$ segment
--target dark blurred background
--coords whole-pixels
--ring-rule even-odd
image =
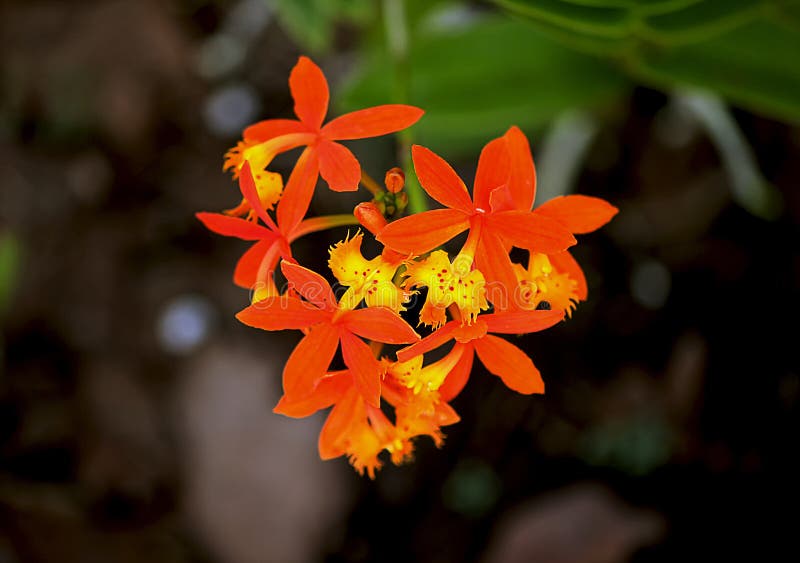
[[[796,561],[798,488],[798,222],[800,218],[800,6],[791,1],[612,2],[504,0],[497,4],[408,0],[32,0],[0,3],[0,562],[286,562],[327,561],[647,562],[739,556],[761,561]],[[342,459],[321,463],[315,449],[322,416],[296,421],[270,413],[280,393],[280,368],[299,335],[254,332],[233,319],[249,295],[231,284],[232,268],[245,245],[206,232],[192,214],[236,204],[236,188],[221,171],[222,154],[253,120],[291,115],[287,75],[301,53],[312,55],[332,82],[333,114],[378,103],[408,100],[429,112],[410,135],[452,160],[469,180],[482,144],[517,123],[528,133],[537,163],[540,201],[571,191],[606,198],[622,209],[609,227],[581,239],[576,255],[587,271],[591,295],[567,324],[518,339],[544,373],[546,396],[517,396],[479,366],[454,406],[462,418],[439,451],[423,437],[413,464],[384,468],[375,481],[361,478]],[[366,170],[376,177],[401,161],[394,139],[351,143]],[[345,230],[308,237],[297,244],[300,260],[322,267],[327,246],[345,235]],[[348,212],[360,198],[318,192],[311,213]]]

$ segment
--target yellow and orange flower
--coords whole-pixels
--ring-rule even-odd
[[[320,68],[302,56],[288,78],[297,119],[269,119],[246,128],[241,141],[226,154],[225,166],[238,179],[242,202],[223,213],[197,213],[197,217],[213,232],[254,242],[236,264],[234,282],[254,291],[250,305],[236,315],[243,324],[268,331],[299,330],[304,334],[283,367],[283,395],[273,411],[291,417],[305,417],[331,407],[319,437],[320,458],[347,457],[356,470],[373,478],[387,456],[395,465],[411,460],[416,438],[428,435],[438,447],[444,442],[442,428],[460,420],[450,403],[466,385],[476,357],[509,388],[522,394],[543,393],[545,386],[539,371],[525,352],[499,335],[531,334],[551,327],[572,314],[588,293],[585,275],[567,248],[577,243],[574,235],[592,232],[608,222],[618,210],[602,199],[578,195],[558,197],[535,208],[536,173],[527,138],[516,126],[489,142],[480,153],[472,194],[452,167],[428,148],[412,146],[412,161],[422,188],[444,207],[387,221],[404,210],[403,204],[386,206],[385,201],[405,202],[403,172],[393,168],[386,176],[386,193],[371,179],[362,176],[360,163],[340,141],[386,135],[414,124],[424,112],[407,105],[383,105],[346,114],[323,125],[329,102],[328,86]],[[339,298],[325,277],[296,263],[291,244],[304,235],[333,227],[360,224],[384,246],[378,255],[367,259],[362,250],[365,235],[360,231],[328,247],[328,265],[341,293]],[[376,200],[359,204],[352,214],[305,218],[319,175],[333,191],[355,191],[362,180]],[[281,176],[267,169],[276,154],[304,146],[284,188]],[[410,297],[425,294],[418,321],[432,331],[422,339],[400,314],[408,315]],[[440,247],[464,231],[468,231],[465,243],[454,257]],[[513,263],[510,253],[513,246],[528,250],[528,264]],[[426,354],[454,342],[437,361],[426,363]],[[273,275],[279,269],[290,285],[279,291]],[[332,372],[331,365],[339,349],[346,369]],[[394,354],[384,346],[408,345]]]

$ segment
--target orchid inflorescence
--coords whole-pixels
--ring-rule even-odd
[[[443,440],[442,427],[460,420],[450,403],[467,384],[475,356],[510,388],[524,394],[545,392],[540,373],[526,354],[498,334],[513,335],[541,331],[562,321],[588,293],[583,271],[567,249],[576,243],[574,235],[594,231],[609,221],[618,210],[599,198],[576,195],[557,197],[534,209],[535,169],[527,139],[516,126],[487,144],[480,154],[472,195],[452,167],[432,150],[416,145],[412,147],[413,166],[423,190],[444,207],[393,219],[405,209],[404,176],[398,168],[386,173],[385,190],[363,173],[356,157],[339,141],[380,136],[406,129],[420,119],[424,111],[408,105],[383,105],[346,114],[324,124],[330,94],[324,74],[309,58],[301,57],[288,78],[297,120],[269,119],[245,128],[242,140],[226,154],[225,166],[238,180],[242,200],[235,208],[219,213],[197,213],[198,218],[213,232],[254,242],[237,263],[233,282],[251,291],[251,304],[236,316],[244,324],[269,331],[300,330],[305,334],[289,357],[283,371],[283,396],[273,411],[292,417],[305,417],[332,406],[318,440],[322,460],[347,455],[354,468],[373,477],[382,463],[378,456],[386,449],[395,465],[411,458],[414,437],[428,435],[440,446]],[[325,277],[299,264],[292,255],[292,243],[306,234],[338,226],[360,225],[384,246],[380,255],[367,259],[360,250],[365,236],[360,229],[330,247],[328,265],[340,291],[335,292]],[[352,214],[306,218],[319,175],[333,191],[352,192],[363,183],[375,197],[358,205]],[[275,155],[304,146],[284,188],[281,174],[267,170]],[[400,314],[412,314],[411,298],[424,296],[417,324],[429,332],[422,338]],[[468,230],[462,249],[453,259],[439,247]],[[528,251],[527,265],[513,263],[509,254],[513,246]],[[346,370],[331,371],[332,360],[340,348]],[[279,290],[274,276],[278,267],[289,284]],[[385,345],[405,345],[392,356],[383,354]],[[425,362],[428,353],[437,352],[438,361]]]

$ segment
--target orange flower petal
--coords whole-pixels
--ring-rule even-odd
[[[434,407],[433,421],[438,426],[448,426],[457,423],[461,420],[460,417],[452,407],[445,402],[439,402]]]
[[[617,208],[604,200],[599,198],[580,195],[570,195],[553,198],[536,209],[535,213],[547,216],[561,223],[573,233],[580,234],[588,233],[598,229],[610,221],[618,212]]]
[[[369,346],[357,336],[346,330],[341,332],[342,355],[345,363],[352,373],[356,388],[367,403],[377,408],[380,406],[381,376],[382,368]]]
[[[251,246],[241,257],[236,264],[233,278],[236,285],[250,290],[256,284],[259,270],[264,259],[267,253],[274,243],[274,240],[263,240]]]
[[[560,253],[548,255],[551,264],[558,272],[567,273],[572,280],[577,282],[576,294],[579,300],[584,301],[588,298],[588,284],[584,273],[581,267],[569,251],[564,251]]]
[[[474,183],[474,198],[475,206],[487,211],[491,208],[489,199],[491,192],[499,187],[507,184],[509,178],[511,161],[506,141],[503,137],[490,141],[482,150],[479,160]]]
[[[439,394],[442,401],[448,402],[455,398],[462,391],[468,380],[472,369],[474,358],[474,349],[471,345],[460,344],[456,343],[451,353],[455,353],[458,348],[462,348],[461,356],[459,360],[447,376],[443,384],[439,389]]]
[[[358,335],[368,339],[387,344],[405,344],[419,341],[420,337],[405,320],[392,310],[385,307],[368,307],[347,312],[339,323],[349,330]]]
[[[282,234],[288,236],[297,226],[301,222],[307,211],[315,188],[319,172],[318,161],[316,150],[312,147],[307,147],[299,158],[291,174],[277,207],[277,215],[278,225]]]
[[[290,74],[289,83],[291,93],[295,103],[294,107],[295,113],[302,122],[315,130],[319,129],[327,112],[329,100],[329,89],[325,77],[320,68],[307,57],[301,56]]]
[[[496,336],[488,335],[482,339],[475,341],[473,345],[481,361],[488,370],[502,379],[507,387],[522,394],[544,393],[544,384],[539,371],[527,355],[514,345]]]
[[[454,338],[454,334],[461,324],[456,321],[451,321],[418,342],[397,351],[397,359],[401,362],[407,362],[420,355],[440,347]]]
[[[514,334],[522,334],[540,331],[552,327],[564,318],[564,310],[534,310],[532,311],[513,311],[482,315],[481,319],[487,323],[489,331],[493,333]]]
[[[269,225],[273,224],[271,219],[267,214],[260,200],[255,182],[249,162],[245,161],[240,172],[239,179],[239,186],[243,197],[258,216],[265,224]]]
[[[356,425],[365,424],[366,418],[366,408],[363,400],[355,388],[351,388],[344,395],[340,401],[335,404],[324,424],[319,436],[318,447],[320,456],[323,460],[337,458],[345,453],[344,445],[346,437]]]
[[[343,145],[330,141],[320,141],[317,146],[320,174],[332,190],[337,192],[356,191],[360,182],[361,174],[360,164],[352,152]]]
[[[322,132],[325,137],[332,140],[350,140],[381,136],[407,128],[417,122],[425,111],[413,106],[398,104],[388,104],[355,111],[341,116],[330,121],[323,127]]]
[[[327,374],[321,379],[312,393],[306,397],[294,398],[284,395],[272,411],[293,418],[303,418],[311,415],[320,410],[328,407],[339,401],[344,394],[353,384],[349,372],[345,371],[335,374]]]
[[[486,298],[494,307],[497,312],[516,307],[516,290],[518,283],[508,252],[503,243],[493,232],[483,231],[482,235],[476,251],[476,266],[484,275],[486,282]]]
[[[487,228],[506,239],[515,246],[548,254],[560,252],[575,244],[576,240],[572,235],[560,222],[535,212],[517,211],[505,211],[497,213],[493,213],[487,216]]]
[[[293,289],[311,303],[322,309],[333,310],[337,307],[336,299],[329,284],[326,279],[317,273],[309,269],[285,260],[281,262],[281,270],[291,284]]]
[[[535,198],[536,178],[535,168],[529,144],[525,135],[518,127],[514,126],[509,129],[504,136],[508,148],[510,159],[510,175],[508,183],[508,189],[515,204],[516,209],[527,211],[531,209]]]
[[[271,331],[289,329],[303,329],[319,323],[324,323],[330,319],[330,312],[319,309],[306,302],[294,297],[284,295],[259,301],[239,312],[235,317],[244,324],[253,327]]]
[[[253,241],[258,240],[265,240],[274,241],[277,236],[274,232],[266,228],[246,220],[218,213],[200,212],[194,215],[211,231],[224,236],[235,237],[240,239]]]
[[[437,209],[402,218],[387,225],[376,237],[384,245],[400,253],[419,255],[445,243],[469,227],[469,217],[462,212],[454,209]]]
[[[244,130],[243,135],[244,140],[250,142],[264,142],[280,136],[299,133],[305,133],[309,132],[309,128],[301,121],[286,119],[267,119],[249,126]]]
[[[473,212],[473,204],[465,184],[449,164],[439,156],[425,147],[415,144],[412,148],[412,157],[416,173],[420,183],[427,193],[434,199],[447,207],[459,210],[469,214]]]
[[[297,398],[306,397],[312,393],[326,373],[339,345],[339,330],[334,326],[327,323],[323,323],[312,327],[307,335],[302,338],[289,357],[283,371],[283,386],[285,395],[293,402]]]

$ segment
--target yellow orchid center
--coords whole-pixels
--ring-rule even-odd
[[[281,197],[283,190],[283,181],[280,173],[265,170],[275,155],[274,151],[270,151],[267,143],[256,144],[246,141],[241,141],[226,153],[223,170],[232,169],[233,178],[237,179],[245,162],[249,162],[260,203],[265,210],[271,210]],[[226,214],[234,216],[242,216],[246,215],[248,220],[257,221],[257,215],[246,200],[242,199],[236,207],[225,211]]]
[[[470,255],[462,253],[451,263],[445,251],[437,250],[424,260],[411,264],[407,267],[405,284],[407,288],[428,287],[428,294],[420,315],[420,322],[438,328],[446,323],[446,308],[454,303],[459,309],[463,323],[471,324],[482,310],[488,309],[486,298],[485,278],[479,270],[472,268],[473,260]]]
[[[396,362],[387,367],[387,374],[396,378],[399,382],[412,391],[414,395],[420,395],[421,393],[434,392],[438,390],[444,382],[447,376],[460,359],[464,348],[457,347],[442,359],[422,368],[423,356],[418,356],[406,362]]]
[[[570,278],[568,274],[557,271],[552,265],[547,255],[531,252],[527,270],[518,264],[514,264],[519,284],[519,296],[523,307],[527,309],[543,309],[564,310],[570,317],[579,299],[577,293],[577,282]]]
[[[397,312],[404,310],[407,294],[393,283],[393,278],[400,263],[389,262],[381,256],[368,260],[362,255],[361,246],[364,236],[359,232],[352,237],[339,242],[329,249],[329,267],[340,284],[348,288],[339,301],[340,309],[353,309],[364,300],[367,306],[385,306]]]

